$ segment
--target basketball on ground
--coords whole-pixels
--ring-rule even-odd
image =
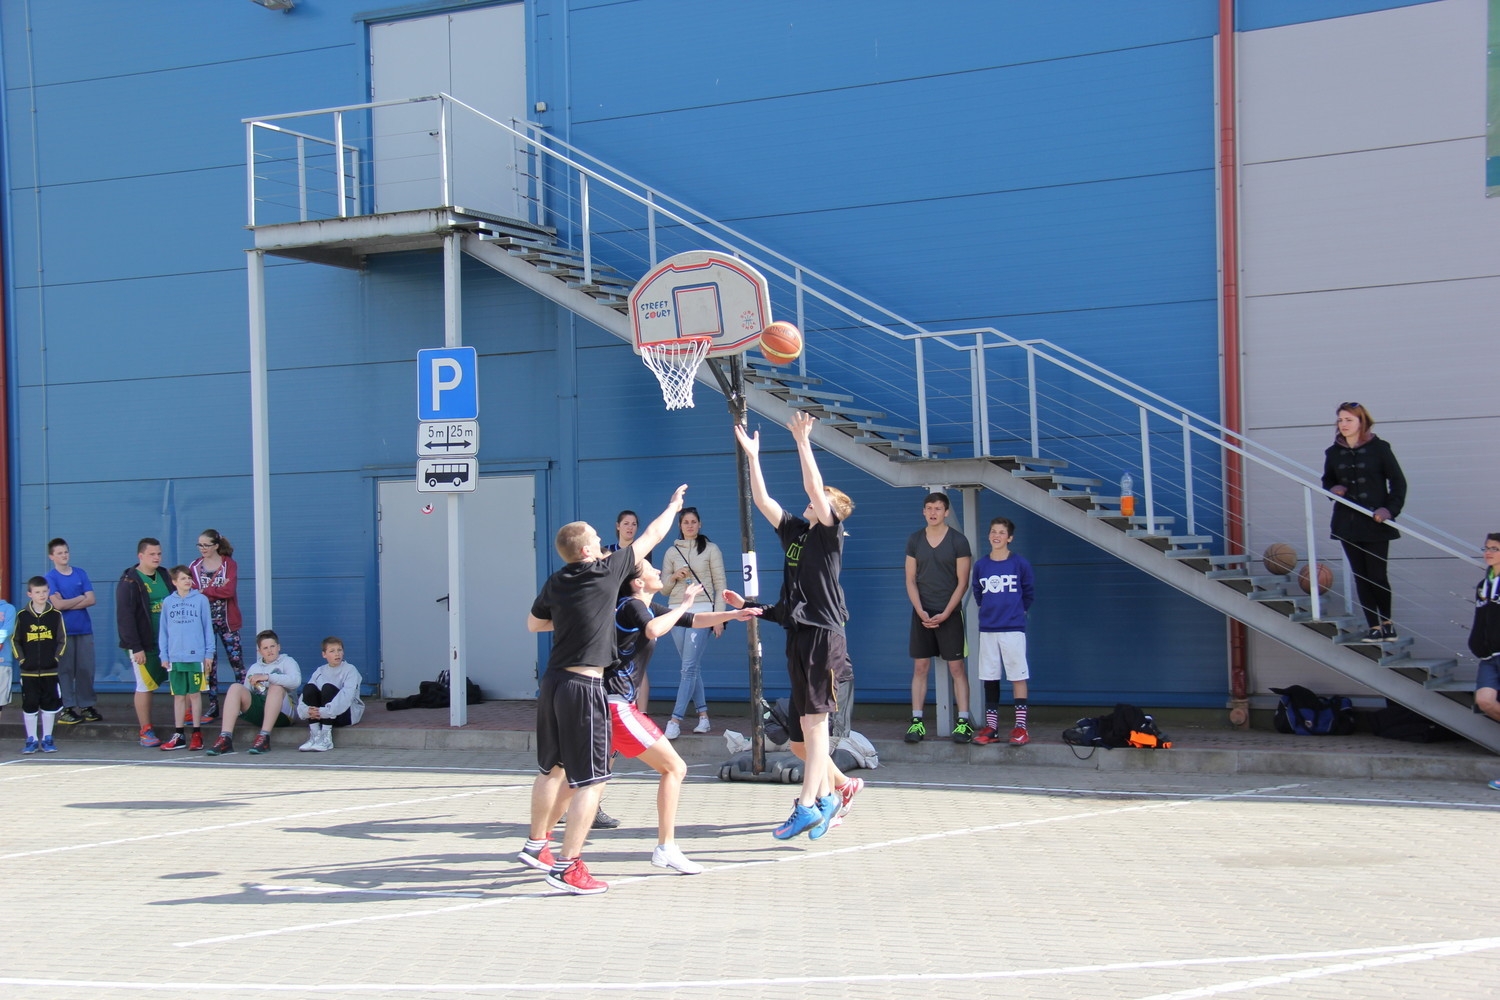
[[[1317,563],[1317,580],[1320,593],[1327,593],[1332,586],[1333,576],[1331,569],[1325,564]],[[1310,578],[1311,563],[1303,566],[1298,575],[1298,583],[1304,593],[1311,593]]]
[[[765,357],[774,364],[781,365],[789,364],[801,355],[803,348],[803,338],[798,328],[789,322],[777,321],[768,325],[760,334],[760,350]]]
[[[1296,567],[1298,560],[1297,552],[1293,547],[1285,543],[1277,542],[1267,547],[1263,554],[1262,560],[1267,573],[1274,575],[1283,575],[1291,573]]]

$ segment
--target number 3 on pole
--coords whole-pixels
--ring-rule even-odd
[[[757,552],[752,551],[742,553],[742,571],[744,590],[744,596],[748,599],[757,599],[759,594]]]

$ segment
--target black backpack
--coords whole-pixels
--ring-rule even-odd
[[[1302,685],[1293,685],[1286,688],[1270,688],[1272,692],[1280,696],[1273,723],[1277,732],[1302,735],[1345,735],[1355,732],[1356,721],[1351,699],[1341,696],[1322,697]]]
[[[1127,703],[1118,703],[1109,715],[1080,719],[1061,735],[1064,742],[1074,746],[1087,746],[1113,748],[1133,747],[1142,748],[1171,748],[1171,741],[1157,726],[1153,718],[1138,707]]]
[[[1387,707],[1371,713],[1369,719],[1374,736],[1410,742],[1425,743],[1458,740],[1462,737],[1404,706],[1387,700]]]

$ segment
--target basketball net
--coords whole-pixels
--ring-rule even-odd
[[[661,386],[667,410],[694,407],[693,390],[698,369],[707,355],[712,337],[691,337],[640,344],[640,352],[645,364],[656,376]]]

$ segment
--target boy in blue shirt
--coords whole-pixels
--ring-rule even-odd
[[[158,641],[161,659],[169,668],[169,682],[174,704],[175,729],[172,737],[160,745],[162,751],[185,749],[196,751],[204,748],[200,727],[202,716],[202,692],[208,689],[207,674],[216,653],[216,641],[208,598],[193,588],[194,580],[188,566],[178,565],[170,571],[169,576],[176,590],[162,601]],[[192,711],[193,726],[190,740],[185,734],[185,716],[190,704]]]
[[[69,544],[59,536],[48,541],[48,557],[54,568],[46,572],[45,577],[51,588],[50,602],[62,615],[69,640],[59,662],[59,688],[64,707],[57,721],[65,725],[104,721],[96,707],[94,638],[89,608],[97,603],[91,580],[83,568],[71,565]]]
[[[1026,656],[1026,616],[1034,598],[1033,575],[1029,562],[1008,548],[1014,536],[1014,524],[1009,518],[997,517],[991,521],[989,530],[990,552],[974,564],[972,589],[979,616],[980,642],[978,676],[982,680],[986,710],[985,726],[974,739],[974,743],[989,744],[1001,741],[998,725],[1001,670],[1012,683],[1015,708],[1015,724],[1009,736],[1009,743],[1018,746],[1028,744],[1027,711],[1029,669]]]

